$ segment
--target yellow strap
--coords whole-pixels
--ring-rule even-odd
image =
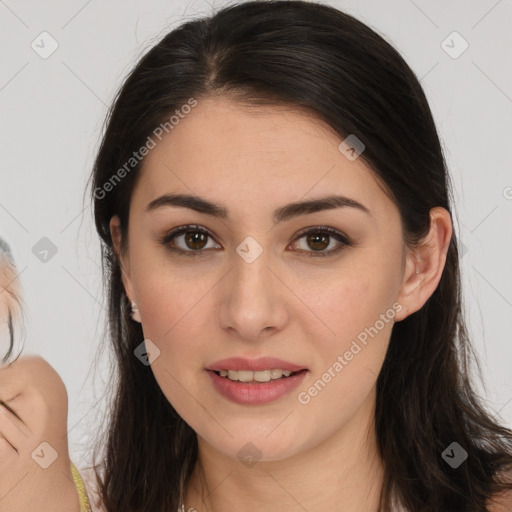
[[[71,461],[71,468],[73,476],[74,481],[78,492],[80,505],[80,512],[91,512],[91,508],[89,502],[85,486],[80,475],[78,471]]]

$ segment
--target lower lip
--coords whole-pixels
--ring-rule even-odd
[[[222,396],[238,404],[246,404],[255,405],[268,403],[278,399],[289,393],[301,383],[308,371],[304,370],[289,377],[269,381],[265,383],[232,381],[225,377],[221,377],[211,370],[207,370],[215,388]]]

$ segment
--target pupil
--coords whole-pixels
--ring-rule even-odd
[[[308,235],[308,243],[313,243],[313,245],[320,244],[320,247],[314,247],[310,245],[311,248],[315,250],[320,250],[324,249],[329,245],[328,240],[328,235],[322,234],[311,234],[313,235]],[[325,242],[327,241],[327,243],[323,243],[322,243],[321,239]]]
[[[191,249],[200,249],[202,248],[207,244],[203,243],[201,246],[201,242],[207,242],[206,241],[206,234],[198,232],[190,231],[188,233],[187,231],[185,238],[188,245]],[[200,247],[194,245],[199,242]]]

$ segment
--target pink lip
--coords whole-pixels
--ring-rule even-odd
[[[239,357],[234,357],[217,361],[206,368],[208,370],[220,371],[221,370],[243,370],[260,371],[270,369],[277,369],[288,370],[294,372],[306,369],[305,367],[296,365],[277,358],[269,357],[263,357],[255,359],[250,359]]]
[[[212,370],[207,370],[215,388],[220,394],[229,400],[238,404],[254,405],[263,404],[276,400],[288,394],[300,384],[304,378],[309,372],[305,370],[285,378],[273,380],[264,383],[254,382],[240,382],[232,381],[225,377],[222,377]],[[275,366],[271,365],[270,366],[284,369],[281,363]],[[261,366],[260,359],[257,364]]]

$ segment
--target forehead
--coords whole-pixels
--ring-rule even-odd
[[[311,114],[282,107],[268,106],[248,108],[228,99],[209,99],[198,100],[198,104],[173,127],[146,156],[141,175],[132,199],[143,209],[149,201],[164,193],[183,193],[201,195],[220,203],[233,205],[233,209],[266,205],[270,211],[286,202],[339,193],[361,202],[374,211],[394,206],[383,192],[372,173],[360,158],[351,161],[340,151],[339,146],[343,139],[327,125]]]

